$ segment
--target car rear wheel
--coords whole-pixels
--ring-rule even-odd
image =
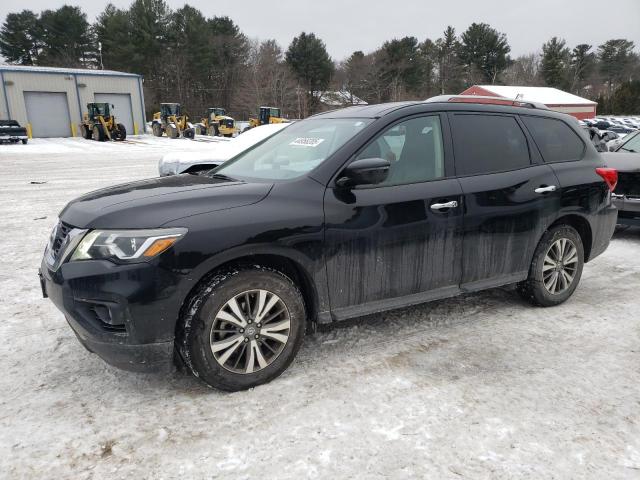
[[[544,234],[535,252],[527,280],[518,285],[518,290],[521,296],[535,305],[547,307],[557,305],[567,300],[573,293],[577,287],[582,273],[584,262],[584,249],[580,235],[572,226],[560,225],[549,230]]]
[[[238,268],[216,274],[193,297],[187,306],[177,338],[177,347],[182,358],[193,373],[214,388],[230,391],[247,389],[272,380],[281,374],[289,366],[300,347],[305,333],[306,317],[303,298],[299,290],[289,277],[278,271],[265,267],[253,266],[249,268]]]

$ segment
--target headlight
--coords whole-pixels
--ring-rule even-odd
[[[144,261],[154,257],[168,249],[187,233],[187,228],[172,228],[170,229],[136,230],[94,230],[87,233],[74,250],[71,261],[93,259],[109,259],[128,262]]]

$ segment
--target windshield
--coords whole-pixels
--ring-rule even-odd
[[[620,147],[620,149],[626,151],[634,153],[636,153],[640,152],[640,133],[637,133],[633,136]]]
[[[90,107],[90,112],[91,116],[96,116],[100,115],[104,116],[106,115],[106,111],[107,109],[105,104],[95,104]]]
[[[294,123],[255,147],[243,153],[212,171],[212,174],[220,174],[233,178],[261,180],[285,180],[302,176],[320,164],[334,152],[371,122],[371,119],[309,119],[301,122]]]

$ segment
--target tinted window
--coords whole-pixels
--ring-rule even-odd
[[[455,143],[454,147],[456,174],[460,176],[504,171],[522,168],[530,165],[530,159],[527,140],[515,117],[495,115],[455,114],[453,118],[453,128]]]
[[[422,182],[444,177],[444,153],[440,120],[438,116],[427,116],[410,119],[388,128],[373,141],[358,155],[355,159],[376,158],[383,158],[389,161],[391,165],[387,179],[379,185],[396,185]]]
[[[521,117],[523,121],[533,137],[546,163],[547,162],[554,162],[573,161],[581,159],[585,148],[583,143],[576,133],[566,124],[562,121],[548,118],[530,117]]]

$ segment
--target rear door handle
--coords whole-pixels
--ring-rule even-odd
[[[556,191],[557,187],[555,185],[551,185],[549,186],[541,186],[541,187],[534,189],[535,193],[542,194]]]
[[[430,206],[431,210],[435,211],[439,211],[443,209],[446,209],[455,208],[459,205],[457,201],[449,201],[451,202],[441,203],[435,203]]]

